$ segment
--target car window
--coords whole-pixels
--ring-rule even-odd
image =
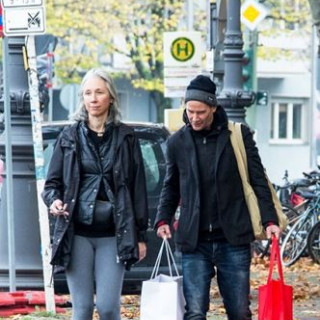
[[[146,179],[146,184],[148,193],[153,193],[157,189],[160,182],[160,172],[158,162],[158,158],[156,153],[157,149],[155,145],[155,142],[151,140],[141,139],[139,140],[142,153]]]
[[[45,173],[47,174],[48,167],[51,159],[54,147],[54,141],[46,141],[45,146],[44,144],[44,149],[43,153],[44,157],[44,161]]]

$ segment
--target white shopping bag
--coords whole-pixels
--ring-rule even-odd
[[[179,275],[173,257],[170,246],[167,240],[164,240],[161,247],[155,266],[150,279],[142,282],[142,285],[140,307],[140,320],[183,320],[185,309],[185,300],[183,295],[182,282],[182,276]],[[164,245],[166,249],[169,267],[170,275],[158,274],[157,275]],[[177,276],[173,276],[172,273],[170,259],[172,260]]]
[[[182,290],[182,276],[176,276],[173,277],[161,274],[154,278],[143,282],[142,286],[140,310],[140,320],[183,320],[184,308],[185,303]]]

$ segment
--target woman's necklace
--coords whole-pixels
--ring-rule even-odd
[[[106,131],[99,131],[101,132],[96,132],[98,137],[103,137],[103,136],[105,132]]]
[[[98,137],[103,137],[103,136],[105,132],[105,126],[102,131],[97,131],[91,128],[90,127],[89,125],[90,130],[91,130],[96,133]]]

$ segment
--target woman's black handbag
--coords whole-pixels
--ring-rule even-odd
[[[110,201],[96,200],[95,204],[94,217],[95,223],[101,224],[105,224],[110,225],[113,221],[114,204]]]

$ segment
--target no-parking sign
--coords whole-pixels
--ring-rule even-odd
[[[3,31],[6,36],[21,36],[42,34],[45,33],[45,9],[44,5],[43,0],[1,0],[3,8]]]

